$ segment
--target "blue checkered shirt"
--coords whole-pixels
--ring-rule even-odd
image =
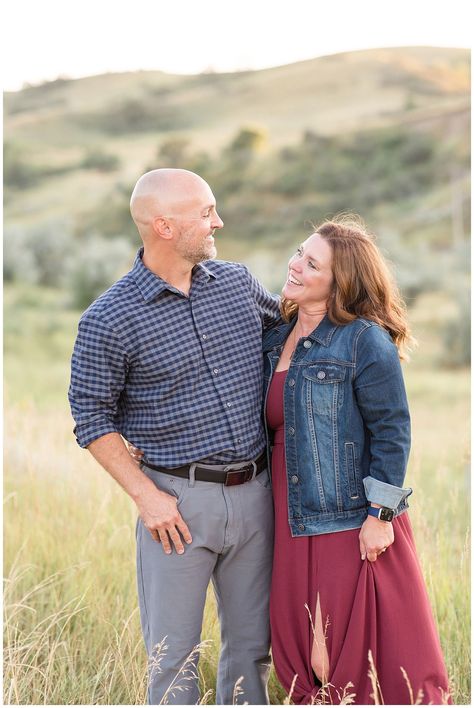
[[[175,467],[195,461],[211,463],[228,463],[255,459],[263,450],[265,445],[261,417],[262,389],[262,330],[280,320],[278,298],[269,294],[242,264],[209,260],[194,267],[189,297],[154,274],[143,265],[140,250],[130,271],[92,304],[81,317],[72,359],[72,371],[69,398],[75,423],[74,431],[79,445],[84,447],[105,434],[116,432],[144,451],[147,462],[165,467]]]

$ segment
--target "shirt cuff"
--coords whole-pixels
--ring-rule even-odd
[[[110,433],[121,433],[118,429],[111,424],[107,425],[104,425],[90,429],[80,430],[77,425],[74,429],[74,433],[78,444],[81,448],[87,448],[90,443],[103,436]]]
[[[367,475],[363,480],[366,497],[369,501],[394,510],[398,508],[401,503],[405,501],[408,496],[412,493],[413,489],[398,487],[381,481]]]

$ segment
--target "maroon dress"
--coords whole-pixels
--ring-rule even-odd
[[[272,481],[275,510],[275,541],[270,609],[273,660],[278,678],[286,691],[296,705],[318,702],[339,704],[350,693],[355,704],[398,704],[451,702],[448,696],[448,680],[438,637],[416,551],[408,514],[404,512],[393,521],[395,541],[375,562],[361,561],[358,538],[360,529],[293,538],[288,524],[287,481],[284,442],[283,393],[286,371],[273,375],[268,397],[266,414],[269,427],[275,431],[272,465]],[[318,592],[329,660],[328,683],[323,689],[314,674],[310,663],[313,642],[312,617],[314,621]],[[377,676],[371,681],[369,675],[369,649]],[[378,694],[374,701],[374,685]]]

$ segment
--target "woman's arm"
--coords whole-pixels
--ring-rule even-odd
[[[395,509],[413,490],[403,488],[410,447],[410,418],[404,382],[398,352],[389,335],[379,327],[374,325],[361,332],[356,345],[356,365],[354,374],[353,387],[358,407],[364,423],[370,435],[370,465],[369,476],[363,480],[368,501]]]
[[[358,338],[356,352],[356,364],[353,385],[359,411],[370,436],[370,464],[369,475],[363,479],[367,498],[374,507],[384,506],[395,510],[413,490],[403,486],[410,445],[410,419],[406,394],[398,352],[389,335],[377,326],[372,326],[361,332]],[[383,521],[369,515],[361,528],[359,539],[361,558],[373,561],[393,543],[394,536],[391,522]]]

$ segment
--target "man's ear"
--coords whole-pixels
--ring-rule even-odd
[[[154,233],[164,239],[168,240],[172,238],[172,229],[168,219],[164,217],[158,216],[153,218],[152,226]]]

